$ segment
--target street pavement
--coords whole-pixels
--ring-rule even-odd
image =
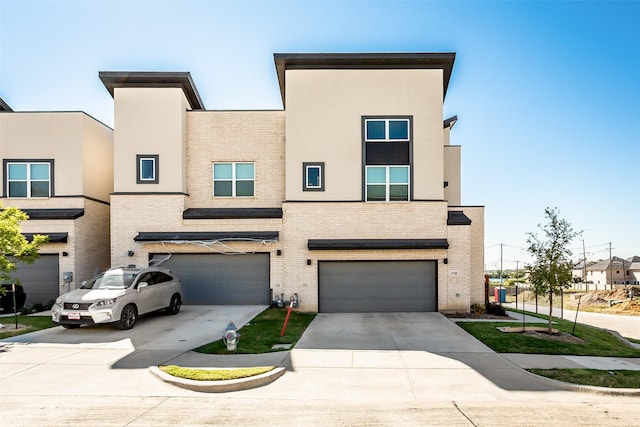
[[[98,425],[120,426],[209,425],[474,425],[581,425],[640,426],[640,398],[636,396],[617,396],[572,390],[524,371],[507,355],[496,354],[439,313],[361,314],[318,314],[293,351],[273,353],[264,357],[203,355],[187,351],[197,340],[188,335],[203,336],[202,330],[222,330],[232,313],[213,321],[211,315],[193,314],[187,305],[181,332],[177,333],[163,321],[171,317],[151,318],[129,331],[131,337],[123,339],[122,332],[92,328],[69,331],[59,328],[0,343],[0,400],[3,406],[1,424],[21,426]],[[185,366],[213,367],[237,364],[276,364],[288,367],[288,372],[281,378],[265,387],[217,395],[205,394],[172,386],[151,375],[146,366],[159,363],[173,363]],[[75,332],[90,333],[93,339],[69,339]]]

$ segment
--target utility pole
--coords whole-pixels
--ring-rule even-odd
[[[587,276],[587,266],[586,251],[584,239],[582,239],[583,247],[583,263],[584,261],[583,270],[583,282],[585,286],[585,290],[588,291]]]
[[[501,299],[503,284],[503,243],[500,243],[500,283],[498,297],[499,304],[500,306],[502,302]]]
[[[609,242],[609,258],[610,264],[609,262],[610,276],[610,284],[612,290],[613,288],[613,276],[612,259],[612,255],[611,242]]]

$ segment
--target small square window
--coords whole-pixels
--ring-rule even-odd
[[[159,176],[158,172],[159,168],[159,155],[137,155],[137,184],[155,184],[159,183]]]
[[[27,160],[4,160],[5,170],[5,194],[7,197],[26,198],[46,198],[51,196],[53,187],[52,173],[53,169],[53,160],[37,160],[33,161]]]
[[[324,162],[303,162],[303,191],[324,191]]]
[[[213,197],[253,197],[255,193],[255,168],[254,163],[245,162],[241,163],[230,162],[226,163],[213,163]]]

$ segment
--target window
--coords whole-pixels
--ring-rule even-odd
[[[409,166],[366,166],[366,201],[405,201],[409,200]]]
[[[213,197],[254,197],[254,163],[240,163],[230,162],[228,163],[213,163]]]
[[[409,119],[377,119],[365,119],[365,141],[370,142],[410,141],[409,128]]]
[[[303,162],[303,191],[324,191],[324,162],[319,162],[313,163]]]
[[[52,193],[52,180],[53,160],[41,161],[11,161],[5,160],[5,193],[7,197],[26,198],[51,197]]]
[[[158,167],[159,159],[159,155],[137,155],[137,184],[155,184],[159,183]]]

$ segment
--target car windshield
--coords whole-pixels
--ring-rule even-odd
[[[84,284],[81,288],[86,289],[126,289],[132,284],[138,272],[121,270],[112,270],[101,274],[93,278]]]

